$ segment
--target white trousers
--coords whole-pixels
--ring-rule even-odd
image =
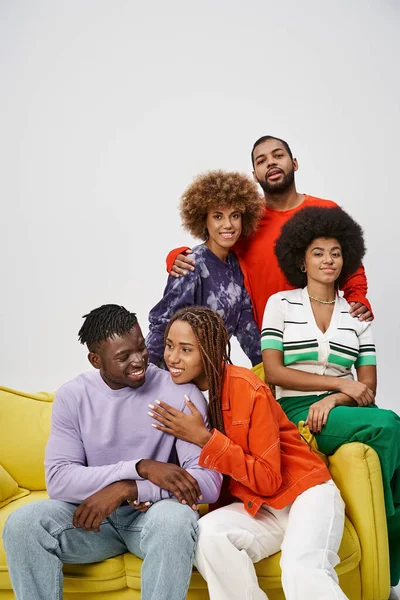
[[[262,507],[254,518],[248,515],[242,502],[238,502],[216,510],[202,517],[199,522],[199,534],[195,560],[197,568],[208,584],[210,600],[264,600],[268,597],[259,587],[253,564],[281,550],[282,586],[287,600],[346,600],[338,584],[338,578],[334,568],[339,562],[338,551],[344,530],[344,505],[339,491],[332,480],[311,488],[304,492],[290,505],[281,510]]]

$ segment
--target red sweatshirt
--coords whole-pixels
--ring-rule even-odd
[[[282,226],[298,211],[308,206],[337,207],[335,202],[306,195],[305,200],[298,207],[284,211],[279,211],[266,207],[257,231],[248,238],[241,237],[233,249],[238,258],[244,277],[244,283],[252,301],[256,321],[261,330],[264,310],[269,297],[275,293],[294,288],[288,282],[280,268],[274,250],[275,242],[279,236]],[[353,275],[348,278],[343,288],[345,298],[349,302],[360,302],[372,310],[366,297],[367,291],[367,281],[364,269],[362,265]],[[178,254],[188,247],[172,250],[167,257],[167,270],[170,271]]]

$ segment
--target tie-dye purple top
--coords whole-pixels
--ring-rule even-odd
[[[146,340],[151,362],[156,363],[163,359],[164,347],[164,331],[169,320],[177,310],[187,306],[194,305],[206,306],[219,313],[222,318],[230,336],[236,336],[243,350],[254,366],[261,362],[260,331],[254,319],[251,302],[243,281],[243,276],[237,259],[234,254],[229,253],[226,263],[220,259],[203,244],[193,248],[193,256],[196,262],[194,271],[178,278],[169,276],[162,300],[152,309],[149,315],[149,333]]]

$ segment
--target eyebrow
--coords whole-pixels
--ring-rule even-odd
[[[192,344],[188,342],[179,342],[179,345],[184,346],[189,346],[194,347],[194,344]],[[170,338],[166,338],[166,342],[171,342],[172,344],[172,340]]]
[[[232,214],[238,212],[240,213],[242,211],[238,208],[234,208],[236,209],[232,209],[229,214],[231,215]],[[223,214],[223,211],[217,209],[212,211],[212,214]]]
[[[270,152],[273,154],[276,152],[281,151],[283,152],[285,150],[282,148],[278,147],[274,149]],[[264,153],[257,155],[254,159],[256,162],[259,158],[267,156],[265,154],[265,153]]]
[[[324,248],[322,247],[317,247],[319,246],[312,248],[312,251],[316,250],[320,250],[324,251]],[[333,251],[331,250],[335,250],[337,249],[341,250],[340,246],[334,246],[329,250]]]
[[[123,349],[117,352],[115,356],[116,358],[120,356],[125,354],[129,354],[131,350],[128,348],[124,349]],[[141,348],[145,346],[145,339],[143,338],[139,341],[138,345],[140,349]]]

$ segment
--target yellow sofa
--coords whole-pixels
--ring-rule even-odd
[[[378,457],[372,449],[360,443],[351,443],[340,448],[330,459],[330,470],[340,489],[346,505],[345,531],[340,550],[341,563],[337,568],[342,588],[350,600],[387,600],[389,593],[389,568],[387,534],[381,475]],[[44,393],[34,395],[15,391],[0,387],[0,533],[9,514],[24,504],[46,497],[43,461],[46,441],[49,433],[53,395]],[[141,560],[128,553],[99,563],[86,565],[65,565],[64,599],[69,600],[121,600],[125,599],[139,600]],[[270,600],[285,600],[280,583],[279,553],[258,563],[256,567],[261,588],[265,590]],[[3,545],[0,539],[0,600],[10,600],[14,599]],[[207,585],[199,574],[194,570],[187,600],[208,600]]]

